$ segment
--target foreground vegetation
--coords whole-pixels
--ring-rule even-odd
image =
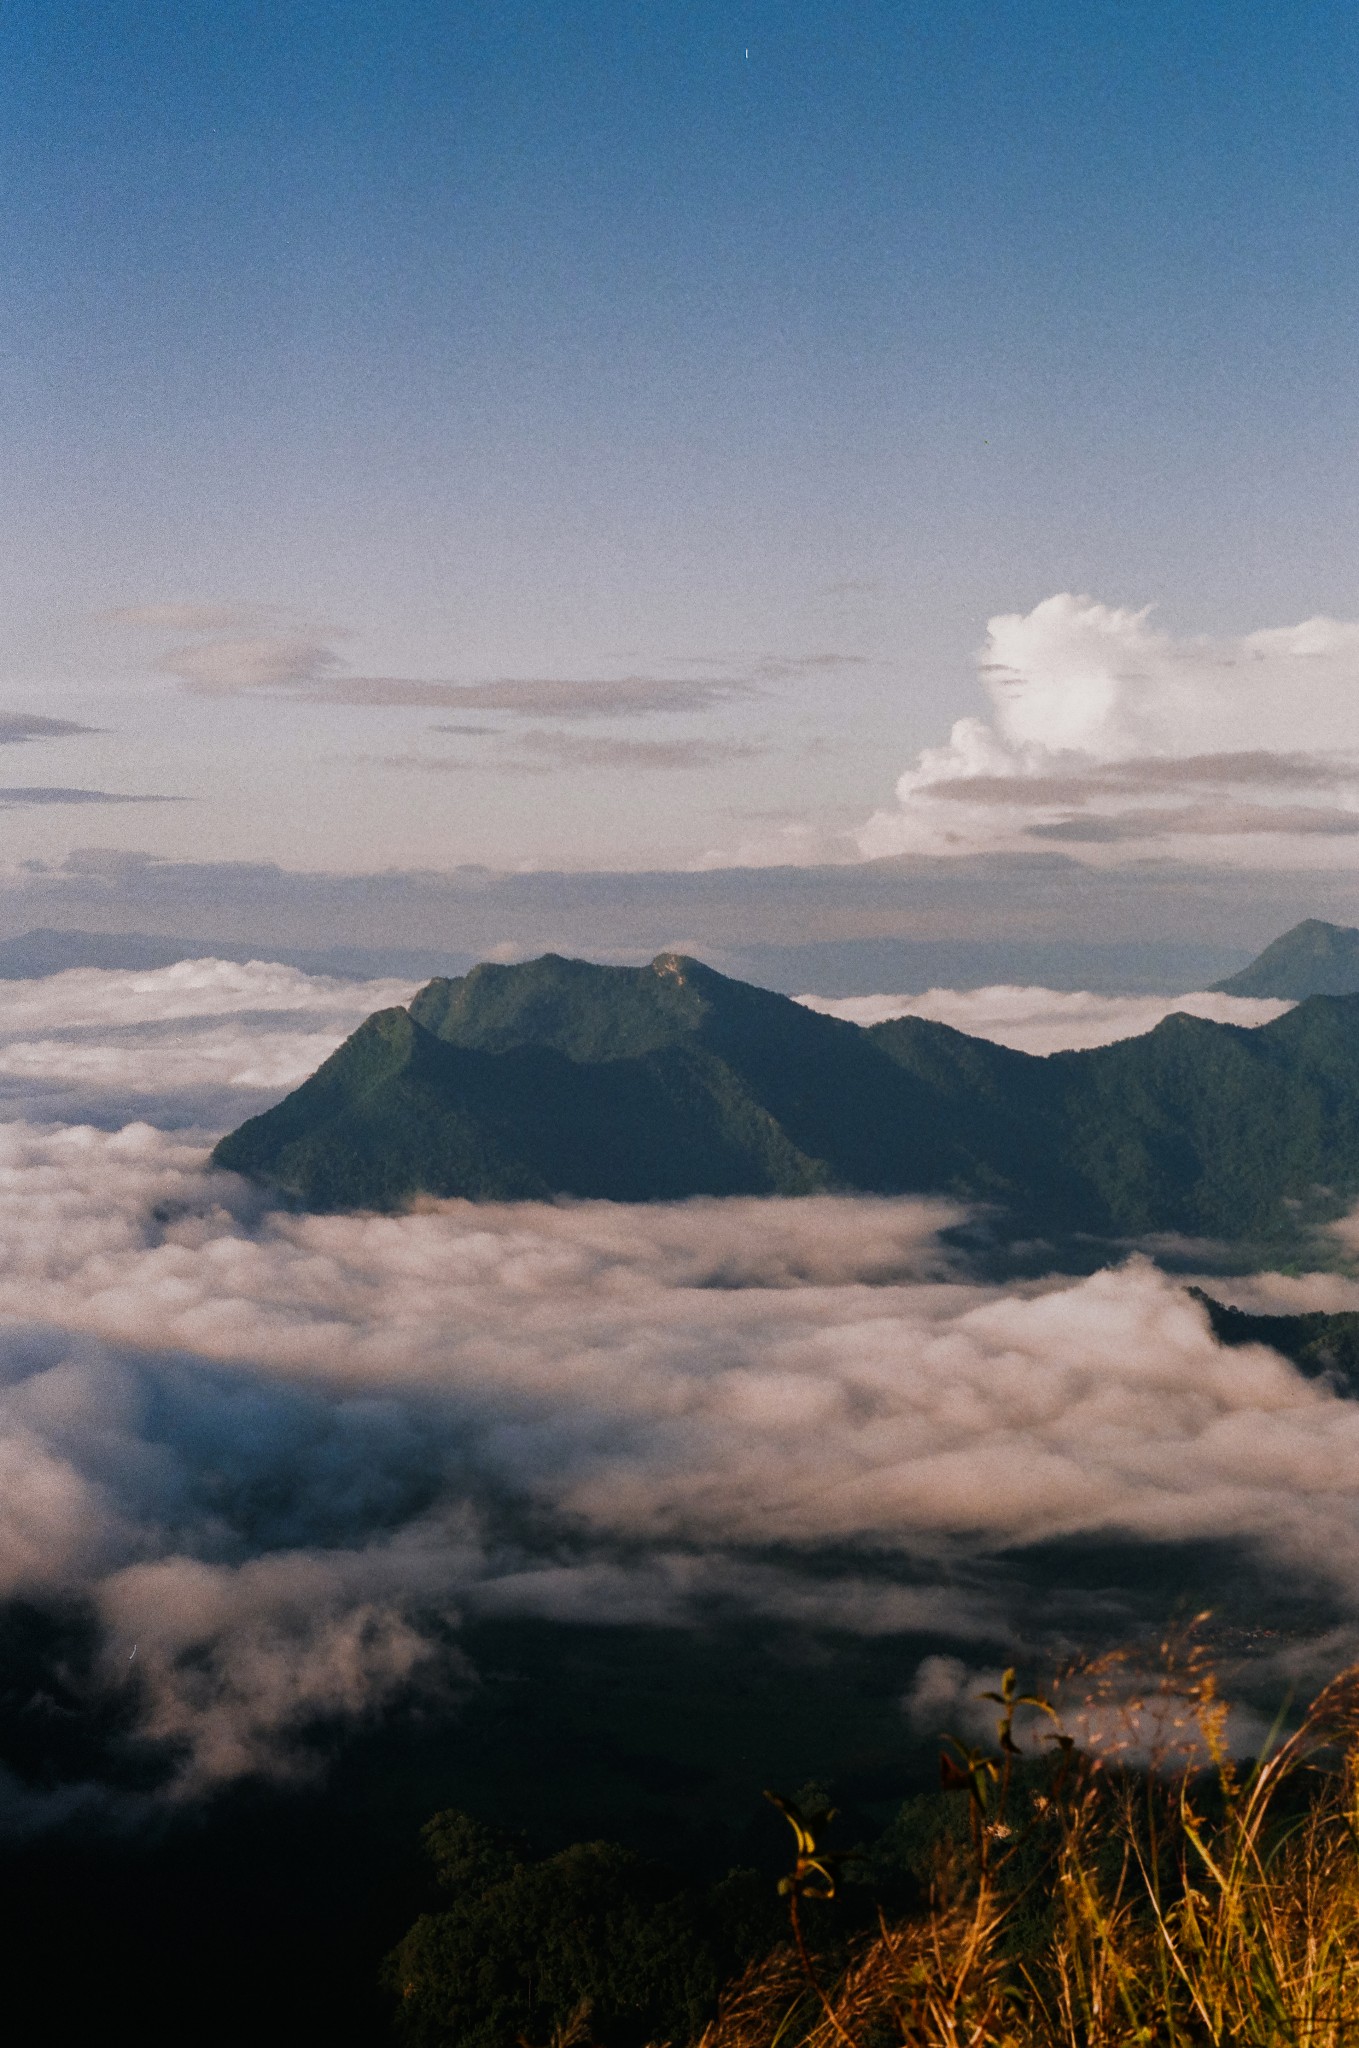
[[[1340,2047],[1359,2037],[1359,1666],[1331,1682],[1290,1734],[1261,1735],[1254,1761],[1234,1761],[1227,1709],[1208,1658],[1191,1645],[1142,1683],[1122,1658],[1091,1667],[1046,1698],[1017,1693],[1012,1672],[995,1695],[995,1745],[946,1744],[940,1794],[909,1802],[881,1842],[849,1853],[828,1851],[830,1815],[813,1802],[776,1801],[793,1828],[793,1864],[780,1885],[785,1915],[776,1941],[749,1872],[698,1895],[606,1845],[585,1845],[532,1866],[470,1824],[445,1817],[430,1830],[456,1895],[449,1910],[418,1923],[391,1961],[407,2038],[497,2048],[688,2041],[712,2048],[1106,2048]],[[716,1991],[723,1960],[742,1950],[755,1958]]]

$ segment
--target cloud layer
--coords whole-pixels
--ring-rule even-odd
[[[213,607],[152,607],[111,614],[120,623],[141,627],[176,626],[201,634],[156,656],[155,667],[202,695],[234,695],[265,691],[328,704],[398,706],[574,720],[706,711],[790,677],[863,664],[860,657],[831,653],[732,664],[700,660],[678,664],[671,672],[622,672],[583,677],[513,676],[470,682],[354,674],[335,645],[346,636],[333,629],[292,631]],[[258,627],[246,635],[219,631],[244,623]]]
[[[580,734],[533,729],[511,735],[509,747],[489,754],[449,756],[409,755],[393,758],[388,765],[434,773],[487,772],[550,775],[561,769],[624,769],[637,772],[702,770],[731,760],[756,758],[769,749],[754,743],[698,737],[662,739]],[[461,736],[488,737],[491,729],[444,725],[432,730]]]
[[[997,1595],[968,1588],[968,1560],[1053,1540],[1235,1541],[1359,1612],[1359,1411],[1264,1351],[1221,1351],[1184,1292],[1146,1265],[1014,1293],[969,1284],[936,1237],[948,1211],[924,1203],[825,1199],[651,1208],[440,1205],[402,1218],[268,1216],[237,1182],[202,1174],[202,1151],[143,1125],[115,1134],[9,1125],[0,1136],[5,1389],[0,1409],[0,1588],[14,1596],[86,1600],[101,1621],[106,1682],[131,1689],[143,1736],[172,1746],[181,1791],[248,1769],[288,1767],[292,1738],[315,1719],[365,1714],[419,1684],[459,1682],[442,1648],[461,1613],[495,1611],[680,1625],[713,1600],[850,1627],[1005,1639]]]
[[[0,745],[21,744],[43,739],[73,736],[87,736],[98,730],[70,720],[17,712],[2,712],[0,716]]]
[[[362,1019],[377,1009],[409,1001],[414,985],[405,981],[341,981],[270,963],[200,959],[149,971],[74,969],[30,981],[0,981],[0,1115],[90,1120],[115,1127],[133,1118],[151,1118],[163,1124],[220,1130],[267,1106],[308,1076]]]
[[[270,861],[182,861],[89,847],[52,862],[25,860],[0,869],[0,910],[11,933],[39,927],[163,935],[257,947],[430,950],[433,945],[482,958],[509,944],[522,956],[551,949],[606,960],[645,961],[664,949],[694,952],[720,969],[759,980],[776,971],[780,988],[842,994],[1003,981],[1119,991],[1133,987],[1169,993],[1203,986],[1238,969],[1279,933],[1309,915],[1354,922],[1354,879],[1342,870],[1292,875],[1155,860],[1093,870],[1047,848],[946,860],[917,856],[808,869],[782,865],[698,872],[654,872],[402,868],[373,872],[286,869]],[[819,978],[828,961],[857,959],[843,986]],[[883,962],[899,947],[899,968]]]
[[[596,770],[697,769],[762,750],[746,742],[723,742],[708,732],[660,741],[620,735],[598,739],[548,731],[513,732],[515,720],[603,721],[709,713],[788,681],[869,666],[865,656],[834,650],[725,660],[709,656],[683,657],[642,671],[611,660],[587,676],[516,675],[464,680],[355,673],[342,651],[349,634],[340,627],[292,622],[275,606],[169,603],[118,608],[103,615],[112,624],[144,631],[193,635],[154,654],[151,666],[201,696],[232,696],[258,693],[318,704],[406,708],[498,716],[510,723],[513,744],[506,757],[485,764],[523,773],[576,767]],[[493,736],[505,728],[463,724],[434,728],[472,738]],[[448,769],[469,764],[402,756],[394,765]]]
[[[0,809],[65,806],[179,803],[192,800],[186,798],[148,793],[124,793],[65,786],[0,786]]]
[[[1264,1350],[1221,1350],[1195,1302],[1150,1265],[1006,1288],[978,1282],[946,1233],[959,1214],[948,1203],[837,1197],[646,1206],[437,1203],[400,1217],[282,1215],[235,1177],[207,1172],[202,1140],[154,1125],[0,1124],[0,1596],[90,1615],[98,1647],[93,1681],[126,1717],[132,1751],[156,1756],[162,1790],[189,1797],[237,1775],[304,1768],[309,1732],[458,1692],[470,1681],[456,1644],[462,1619],[492,1613],[685,1627],[719,1606],[818,1627],[908,1634],[983,1657],[1011,1648],[1021,1611],[1053,1647],[1091,1623],[1090,1597],[1069,1595],[1060,1568],[1024,1561],[1067,1543],[1224,1544],[1317,1599],[1341,1630],[1359,1628],[1359,1409]],[[6,989],[10,1036],[77,1103],[95,1050],[157,1070],[219,1033],[261,1063],[279,1036],[337,1035],[384,987],[321,982],[288,969],[198,962],[143,975],[79,972]],[[1258,1300],[1313,1305],[1296,1278],[1252,1282]],[[1106,1633],[1135,1613],[1114,1588],[1096,1603]],[[199,1107],[221,1082],[214,1052],[198,1072]]]
[[[992,618],[979,669],[993,715],[959,719],[946,746],[925,750],[897,784],[897,808],[876,814],[858,836],[859,851],[869,857],[908,852],[948,856],[1050,844],[1086,860],[1150,850],[1247,865],[1354,863],[1359,846],[1359,623],[1324,618],[1224,639],[1175,636],[1151,623],[1150,609],[1133,611],[1062,593],[1028,612]]]

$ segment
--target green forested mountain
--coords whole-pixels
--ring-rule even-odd
[[[1309,918],[1276,939],[1246,968],[1215,985],[1220,992],[1244,996],[1258,996],[1302,1000],[1317,994],[1339,995],[1359,992],[1359,930]]]
[[[662,955],[646,969],[607,968],[552,957],[429,983],[408,1009],[378,1012],[294,1093],[220,1142],[214,1158],[313,1208],[396,1207],[418,1194],[496,1199],[569,1195],[645,1201],[697,1194],[797,1194],[822,1189],[944,1193],[997,1204],[1032,1228],[1107,1236],[1165,1231],[1240,1239],[1274,1239],[1336,1212],[1359,1193],[1359,997],[1317,998],[1255,1031],[1174,1015],[1147,1035],[1090,1051],[1031,1057],[917,1018],[862,1029],[723,976],[684,956]]]

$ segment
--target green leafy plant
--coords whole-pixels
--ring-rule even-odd
[[[735,1870],[711,1886],[686,1885],[676,1874],[612,1842],[577,1843],[551,1856],[533,1859],[522,1841],[455,1811],[435,1816],[423,1833],[445,1899],[442,1909],[421,1915],[388,1959],[387,1978],[398,1997],[398,2026],[403,2039],[422,2048],[514,2048],[517,2043],[563,2048],[586,2041],[610,2048],[637,2048],[654,2039],[693,2039],[713,2012],[720,1984],[751,1955],[765,1951],[777,1937],[778,1915],[766,1884],[753,1872]]]

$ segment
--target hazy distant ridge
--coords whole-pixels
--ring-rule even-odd
[[[283,945],[208,939],[183,939],[139,932],[110,933],[39,928],[0,942],[0,980],[41,979],[59,973],[83,969],[149,972],[189,959],[219,959],[242,963],[258,959],[295,967],[306,973],[347,978],[420,978],[440,974],[464,972],[474,964],[475,955],[454,950],[344,946],[299,948]]]
[[[1299,1000],[1318,994],[1342,995],[1359,992],[1359,930],[1309,918],[1276,939],[1247,967],[1214,985],[1218,992],[1235,995],[1284,997]]]
[[[701,955],[723,972],[782,993],[846,997],[892,991],[922,993],[934,987],[972,988],[1007,983],[1074,991],[1172,994],[1206,985],[1247,959],[1240,948],[1169,941],[1095,943],[1078,940],[909,939],[891,936],[781,943],[727,937],[700,945]],[[0,941],[0,980],[40,978],[78,968],[148,971],[192,958],[274,961],[314,973],[363,978],[407,977],[413,980],[466,973],[489,949],[453,919],[457,942],[446,946],[338,943],[298,946],[262,932],[248,938],[40,927]],[[639,964],[657,949],[620,921],[610,946],[581,941],[579,949],[591,958]],[[756,926],[769,920],[758,904],[747,913]],[[677,920],[691,919],[687,907]]]

